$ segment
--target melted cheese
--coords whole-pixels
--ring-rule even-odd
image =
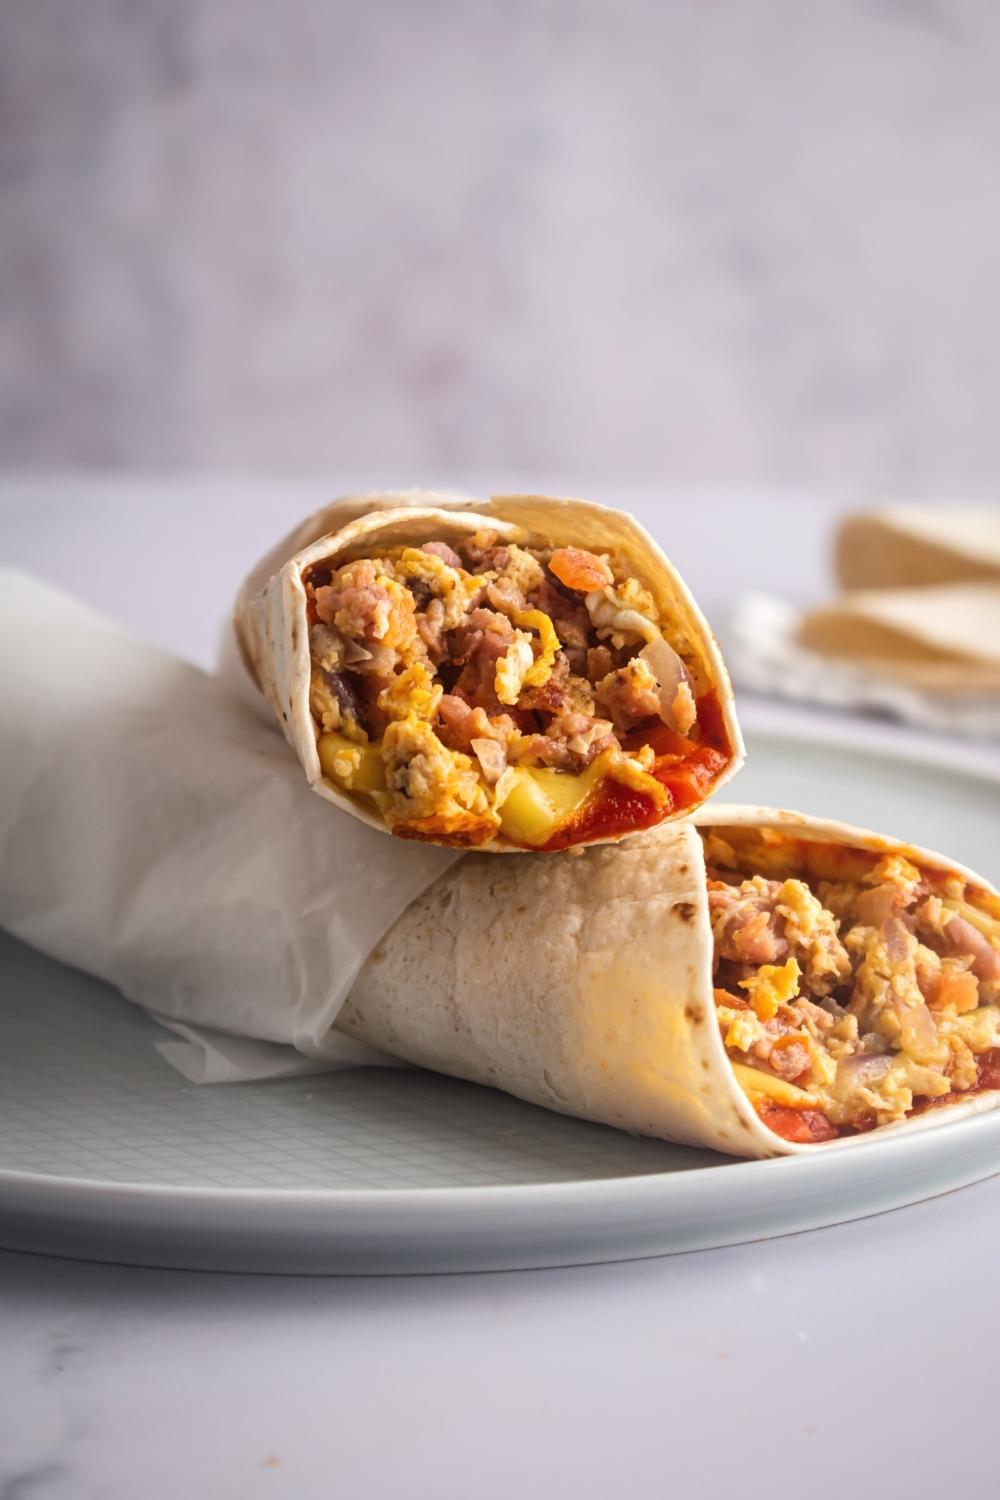
[[[378,748],[352,742],[339,733],[325,733],[318,738],[317,749],[321,767],[325,776],[347,790],[368,795],[385,789],[385,771]]]
[[[744,1091],[752,1101],[756,1098],[765,1097],[773,1100],[777,1103],[793,1109],[813,1109],[818,1107],[819,1102],[816,1096],[776,1076],[741,1063],[731,1062],[731,1068]]]
[[[513,623],[522,630],[537,630],[541,644],[541,653],[529,670],[525,673],[524,682],[529,686],[543,686],[551,676],[556,654],[560,648],[560,642],[552,621],[546,613],[538,609],[516,610],[512,616]]]

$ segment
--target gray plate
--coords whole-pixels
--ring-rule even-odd
[[[868,1141],[861,1150],[745,1164],[561,1118],[490,1091],[430,1075],[369,1071],[212,1088],[190,1086],[153,1051],[155,1026],[103,984],[0,937],[0,1245],[103,1260],[210,1269],[356,1273],[496,1269],[607,1260],[710,1247],[825,1225],[903,1205],[976,1181],[1000,1169],[1000,1112],[932,1130]],[[996,880],[997,778],[866,748],[854,735],[837,744],[761,728],[750,736],[751,764],[738,781],[734,798],[795,806],[869,825],[941,849]]]

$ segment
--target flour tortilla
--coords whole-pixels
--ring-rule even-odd
[[[835,545],[835,564],[838,581],[845,589],[874,589],[990,581],[1000,585],[1000,509],[996,506],[912,506],[894,505],[881,510],[849,516],[840,524]]]
[[[799,624],[798,637],[802,645],[822,655],[848,660],[874,674],[903,682],[939,695],[1000,692],[1000,577],[996,583],[971,583],[853,591],[826,607],[808,613]]]
[[[787,1142],[760,1121],[732,1072],[716,1020],[712,976],[712,940],[700,827],[769,828],[813,841],[902,854],[929,868],[954,871],[986,890],[981,878],[941,857],[848,825],[765,808],[719,805],[687,820],[637,835],[616,848],[592,848],[577,858],[497,861],[470,853],[413,902],[368,958],[336,1022],[337,1030],[417,1065],[494,1087],[558,1112],[604,1123],[635,1133],[754,1158],[863,1147],[870,1134],[817,1145]],[[998,1106],[1000,1093],[986,1093],[878,1131],[928,1129]]]
[[[344,498],[307,519],[257,565],[240,590],[235,607],[235,626],[243,662],[272,708],[314,791],[372,827],[386,828],[378,811],[366,798],[354,798],[323,775],[318,756],[315,724],[308,705],[311,668],[303,569],[321,562],[341,562],[400,544],[418,545],[436,539],[454,542],[483,528],[494,529],[502,539],[529,545],[571,545],[623,555],[655,599],[664,621],[676,621],[689,641],[697,659],[689,663],[696,692],[717,691],[732,758],[714,786],[719,787],[739,769],[745,757],[728,675],[718,646],[705,619],[672,564],[645,530],[627,514],[578,500],[537,496],[496,496],[480,502],[465,496],[412,491]],[[501,836],[480,847],[486,852],[512,852]]]
[[[858,666],[873,676],[904,684],[937,696],[991,694],[1000,691],[1000,512],[997,508],[892,506],[880,511],[848,516],[841,524],[835,541],[835,567],[838,579],[847,592],[831,604],[805,614],[798,627],[797,638],[808,650]]]

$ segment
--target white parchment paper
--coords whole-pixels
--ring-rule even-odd
[[[282,1075],[301,1066],[289,1045],[313,1068],[393,1061],[331,1030],[341,1004],[366,956],[410,902],[461,855],[392,839],[312,796],[282,736],[208,675],[139,640],[79,603],[26,576],[0,570],[0,925],[45,952],[113,983],[128,998],[175,1025],[160,1049],[191,1078],[203,1081]],[[160,605],[151,563],[150,608]]]

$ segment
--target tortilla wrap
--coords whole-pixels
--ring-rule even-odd
[[[1000,572],[997,583],[961,583],[912,588],[863,589],[850,592],[832,604],[808,613],[799,624],[798,638],[805,647],[825,656],[848,660],[877,675],[891,678],[939,695],[1000,691]]]
[[[313,791],[371,826],[429,842],[478,847],[488,852],[618,841],[626,833],[689,812],[732,776],[745,757],[726,668],[708,625],[673,566],[645,530],[627,514],[581,501],[534,496],[498,496],[485,500],[415,491],[398,494],[346,497],[303,522],[254,569],[239,592],[234,621],[243,660],[299,758]],[[499,824],[490,799],[485,815],[447,822],[437,817],[396,819],[375,801],[382,792],[358,791],[357,754],[338,734],[328,737],[353,759],[344,778],[330,769],[334,749],[321,765],[320,725],[310,698],[315,685],[314,637],[316,613],[313,580],[358,559],[382,558],[394,548],[423,548],[428,542],[463,548],[480,532],[495,532],[498,546],[574,550],[615,557],[651,598],[662,625],[662,637],[678,643],[669,653],[681,673],[680,689],[697,708],[692,729],[682,728],[677,745],[651,775],[631,759],[632,751],[618,755],[614,777],[630,790],[635,809],[602,818],[594,816],[598,792],[603,793],[613,774],[591,775],[574,806],[550,843],[516,836]],[[536,776],[529,790],[543,784],[550,790],[565,767]],[[480,769],[469,755],[470,775],[474,781]],[[543,665],[542,633],[534,666]],[[523,790],[528,772],[517,770]],[[368,745],[364,731],[352,740]]]
[[[995,506],[894,506],[877,511],[849,516],[839,526],[835,546],[835,565],[838,582],[846,589],[875,589],[991,581],[1000,584],[1000,513]]]
[[[748,1158],[847,1148],[872,1138],[869,1131],[809,1145],[789,1138],[764,1123],[727,1056],[713,993],[713,941],[702,834],[763,837],[782,849],[832,847],[832,861],[855,858],[843,851],[871,851],[867,864],[887,854],[913,861],[930,880],[936,871],[966,881],[980,906],[1000,919],[1000,900],[980,878],[939,856],[846,825],[763,808],[716,805],[691,819],[639,834],[617,848],[593,848],[577,859],[498,862],[470,853],[411,904],[368,958],[336,1022],[337,1029],[412,1063],[503,1090],[546,1108],[652,1136]],[[1000,1093],[984,1089],[877,1131],[926,1129],[997,1106]]]

